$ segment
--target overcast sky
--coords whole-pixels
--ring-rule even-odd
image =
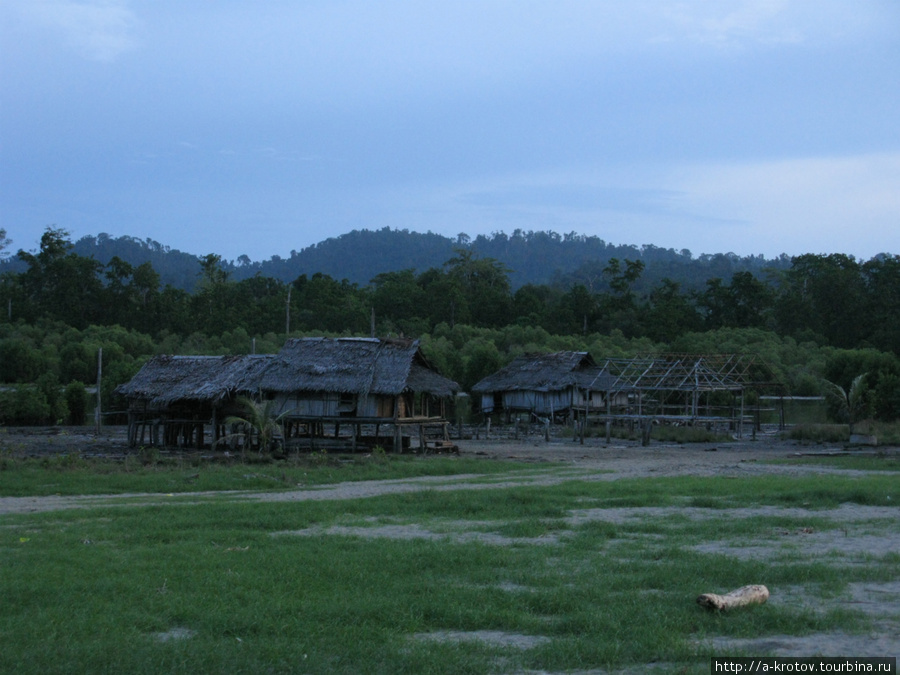
[[[68,229],[75,238],[102,233],[150,238],[183,251],[267,259],[355,229],[397,228],[448,235],[541,230],[597,235],[610,243],[763,255],[843,252],[866,260],[880,252],[900,253],[900,2],[894,0],[400,0],[0,0],[0,222],[16,248],[35,249],[46,225]]]

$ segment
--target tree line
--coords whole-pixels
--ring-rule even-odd
[[[92,381],[94,347],[107,344],[111,380],[130,377],[146,356],[156,353],[231,353],[276,351],[287,335],[402,335],[421,338],[426,352],[447,375],[468,386],[525,350],[585,349],[599,356],[623,356],[652,352],[766,352],[789,386],[801,393],[819,393],[817,380],[824,376],[828,359],[847,350],[862,354],[858,363],[877,362],[870,389],[881,387],[881,402],[889,400],[900,339],[900,256],[885,254],[864,262],[843,254],[796,256],[785,269],[734,272],[729,278],[711,277],[699,288],[686,289],[667,277],[651,285],[641,284],[646,265],[643,260],[611,258],[591,277],[563,283],[511,285],[509,268],[494,258],[477,256],[470,248],[457,248],[443,264],[418,273],[412,269],[378,273],[365,286],[319,272],[286,282],[259,274],[238,281],[217,253],[196,259],[197,283],[192,293],[162,282],[150,262],[135,266],[115,256],[106,264],[76,253],[66,230],[46,228],[38,252],[17,252],[25,270],[0,276],[0,382],[35,382],[44,373],[53,373],[61,383]],[[883,416],[890,416],[891,403],[882,403]],[[724,335],[736,342],[727,346]]]

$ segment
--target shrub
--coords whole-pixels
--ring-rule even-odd
[[[41,390],[33,386],[21,385],[16,388],[12,419],[12,423],[24,425],[39,425],[47,423],[51,415],[51,408]]]
[[[65,401],[68,408],[68,424],[79,426],[85,424],[87,413],[88,397],[86,389],[83,383],[76,381],[71,381],[65,390]]]
[[[67,419],[68,415],[68,410],[66,402],[58,380],[55,374],[51,372],[46,372],[37,379],[37,385],[49,407],[48,423],[57,424]]]

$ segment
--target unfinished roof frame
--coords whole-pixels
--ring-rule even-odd
[[[586,410],[587,414],[594,413],[595,419],[606,423],[608,436],[611,422],[644,423],[648,420],[693,426],[704,424],[711,428],[724,425],[741,438],[747,421],[744,392],[750,388],[758,393],[773,391],[783,392],[783,388],[764,359],[754,354],[661,354],[626,358],[610,358],[597,362],[601,372],[588,389],[603,394],[603,410]],[[714,404],[711,394],[731,394],[731,405]]]

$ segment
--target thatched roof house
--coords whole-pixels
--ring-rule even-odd
[[[159,442],[159,432],[162,427],[164,445],[188,445],[200,447],[204,444],[204,422],[211,421],[215,438],[219,437],[219,426],[216,422],[234,411],[227,408],[236,396],[256,392],[259,376],[271,362],[272,355],[208,356],[171,356],[164,355],[151,358],[129,382],[118,387],[115,391],[129,401],[129,442],[133,445],[143,441],[144,433],[149,430],[151,444]]]
[[[274,400],[291,428],[319,434],[325,421],[338,425],[346,421],[356,425],[356,435],[361,423],[439,425],[445,433],[444,403],[459,390],[459,385],[436,372],[421,352],[418,341],[357,338],[307,338],[289,340],[277,355],[223,356],[160,356],[152,358],[131,381],[116,390],[129,401],[129,441],[135,445],[148,428],[154,444],[162,427],[164,444],[203,445],[203,425],[211,422],[215,440],[225,433],[222,422],[228,415],[241,411],[234,409],[234,397],[243,394]]]
[[[498,410],[513,411],[526,411],[541,415],[551,415],[568,412],[584,406],[590,390],[601,391],[609,378],[587,352],[562,351],[548,354],[527,354],[514,359],[509,365],[478,382],[472,389],[474,393],[481,395],[481,410],[487,414]]]
[[[163,355],[151,358],[129,382],[118,387],[115,392],[132,402],[142,402],[146,408],[162,410],[180,402],[186,402],[214,405],[237,394],[248,394],[257,391],[259,376],[274,357],[270,355],[211,356],[173,356]]]
[[[305,338],[289,340],[259,379],[259,388],[268,395],[284,399],[283,409],[296,411],[296,415],[344,416],[392,418],[431,414],[429,400],[451,398],[459,389],[459,385],[436,372],[421,352],[418,341],[399,339],[337,338]]]

